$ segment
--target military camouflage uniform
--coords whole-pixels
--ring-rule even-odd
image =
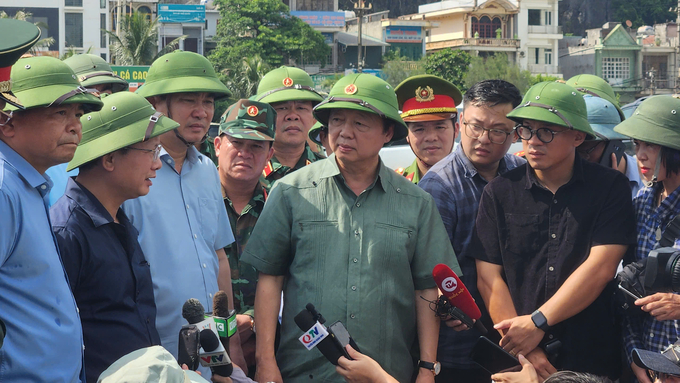
[[[394,170],[399,174],[405,177],[414,184],[418,184],[421,177],[419,169],[417,165],[417,158],[409,167],[405,168],[399,168]]]
[[[267,191],[270,191],[276,181],[282,178],[286,175],[303,167],[317,161],[325,158],[320,154],[316,153],[305,143],[305,149],[301,157],[293,168],[283,165],[273,156],[270,161],[266,165],[260,178],[260,182],[263,184]]]

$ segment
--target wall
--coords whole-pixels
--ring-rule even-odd
[[[465,25],[463,19],[463,14],[455,14],[445,18],[427,18],[428,21],[439,23],[439,27],[430,30],[430,37],[425,41],[432,42],[443,41],[460,38],[464,38],[464,31]]]

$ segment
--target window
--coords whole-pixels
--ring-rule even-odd
[[[535,48],[535,64],[539,64],[539,58],[540,52],[540,48]]]
[[[83,13],[65,13],[65,43],[66,47],[83,47]]]
[[[541,12],[542,11],[538,10],[529,9],[528,12],[528,25],[541,25]]]
[[[548,65],[552,65],[552,49],[544,49],[545,55],[545,64]]]
[[[630,78],[630,58],[612,57],[603,57],[602,60],[602,73],[604,78],[608,80],[625,80]]]
[[[105,9],[106,7],[106,1],[108,0],[100,0],[100,9]]]
[[[546,11],[545,14],[545,25],[552,25],[552,12],[550,11]]]
[[[82,7],[82,0],[65,0],[65,6],[78,7]]]
[[[484,16],[479,19],[472,17],[471,30],[473,38],[475,33],[479,33],[479,38],[496,38],[496,30],[502,27],[500,18],[494,17],[492,21],[488,16]]]
[[[100,15],[100,47],[102,48],[106,48],[107,44],[106,37],[106,33],[103,31],[107,29],[106,24],[107,14],[103,13],[101,14]]]
[[[105,53],[101,53],[100,55],[102,59],[108,62],[107,58],[107,54]]]

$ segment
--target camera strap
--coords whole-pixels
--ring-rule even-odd
[[[665,228],[659,240],[659,247],[673,247],[675,243],[676,239],[680,238],[680,215],[676,215],[669,223]]]

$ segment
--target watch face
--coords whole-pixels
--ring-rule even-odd
[[[437,375],[439,374],[441,370],[441,366],[440,362],[435,362],[434,365],[434,374]]]

